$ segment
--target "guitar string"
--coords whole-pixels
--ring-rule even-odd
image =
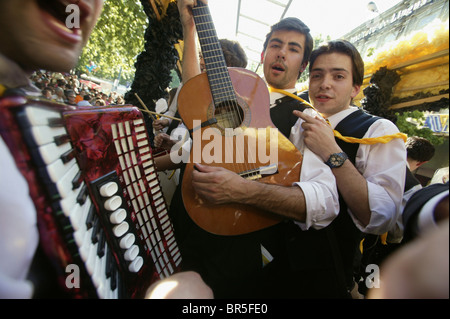
[[[243,119],[241,114],[239,105],[237,99],[226,64],[224,63],[224,59],[223,52],[219,45],[213,22],[210,15],[208,6],[205,6],[205,16],[211,20],[211,27],[210,29],[212,33],[211,38],[215,35],[217,46],[218,53],[217,55],[218,59],[222,58],[221,59],[223,66],[223,71],[225,82],[225,89],[224,87],[226,103],[228,104],[227,109],[232,111],[229,116],[232,120],[232,128],[234,129],[242,124],[243,124]],[[256,143],[254,149],[248,143],[247,148],[247,161],[245,158],[245,149],[243,153],[244,154],[240,154],[240,148],[235,148],[239,154],[236,154],[236,161],[240,157],[242,158],[244,165],[244,169],[240,169],[240,172],[254,172],[250,175],[256,175],[256,159],[253,150],[256,154]],[[245,147],[245,137],[242,146]],[[231,144],[233,143],[233,139],[231,139]],[[239,118],[236,120],[235,115]]]
[[[226,64],[224,62],[223,52],[219,44],[216,32],[209,12],[209,8],[205,5],[203,8],[198,7],[202,15],[197,17],[200,23],[198,26],[200,32],[205,32],[208,37],[199,37],[204,43],[208,39],[216,40],[215,49],[207,50],[204,55],[205,62],[208,71],[208,60],[212,60],[215,67],[216,65],[222,66],[211,70],[209,80],[213,79],[213,83],[210,82],[211,90],[215,92],[216,98],[218,94],[221,106],[226,108],[225,118],[221,112],[221,117],[228,123],[224,126],[230,126],[234,130],[237,124],[241,124],[243,120],[239,111],[233,86],[231,85],[231,81]],[[240,155],[240,151],[236,146],[236,161],[232,164],[238,172],[248,171],[249,168],[244,156]],[[233,138],[227,138],[225,133],[225,151],[230,149],[230,145],[233,150]],[[240,157],[244,159],[244,166],[240,163],[236,163]],[[221,73],[217,73],[216,69],[219,69]],[[210,52],[217,53],[211,56]],[[213,44],[207,44],[210,46],[215,45]],[[224,79],[223,83],[219,82]],[[218,77],[213,76],[218,74]],[[214,101],[216,106],[217,101]]]

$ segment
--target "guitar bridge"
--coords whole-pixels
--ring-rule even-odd
[[[239,173],[240,176],[246,179],[251,180],[257,180],[267,176],[277,174],[278,172],[278,166],[277,164],[273,164],[271,165],[265,166],[250,170]]]

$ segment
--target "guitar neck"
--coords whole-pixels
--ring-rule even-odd
[[[235,93],[229,74],[225,59],[223,53],[208,6],[202,2],[200,0],[197,6],[193,8],[193,14],[196,25],[198,35],[203,57],[204,59],[211,91],[215,105],[232,100],[235,101],[236,97]]]

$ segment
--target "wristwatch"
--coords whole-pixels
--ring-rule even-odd
[[[341,167],[348,158],[347,154],[345,152],[341,152],[339,153],[335,153],[331,154],[329,158],[325,163],[327,165],[331,168],[337,168]]]

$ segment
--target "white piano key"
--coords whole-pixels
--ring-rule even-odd
[[[88,272],[91,277],[91,279],[94,274],[95,267],[96,265],[97,251],[98,243],[94,244],[92,243],[90,237],[89,240],[89,244],[88,242],[89,247],[88,252],[88,257],[86,261],[85,260],[85,265]]]
[[[35,126],[31,128],[31,132],[36,144],[40,146],[54,142],[54,137],[62,135],[66,135],[67,133],[64,127],[59,127],[39,126]]]
[[[61,118],[61,114],[59,112],[45,108],[34,107],[30,106],[31,107],[26,107],[25,110],[26,116],[32,127],[33,126],[47,126],[49,125],[49,121],[47,121],[51,118]]]
[[[77,164],[76,166],[76,162],[61,179],[56,183],[57,189],[62,198],[66,198],[73,189],[73,185],[72,183],[80,169],[79,168]]]
[[[72,166],[76,164],[76,160],[75,158],[68,162],[68,163],[64,164],[62,160],[60,159],[47,166],[46,165],[46,170],[50,178],[53,183],[57,183],[72,167]]]
[[[77,202],[75,209],[72,210],[69,217],[73,228],[76,231],[80,230],[83,226],[83,224],[85,228],[85,220],[88,213],[91,207],[92,203],[89,197],[88,196],[85,202],[81,207]]]
[[[86,264],[87,258],[88,260],[90,250],[91,242],[91,237],[93,229],[91,228],[85,232],[83,237],[81,246],[79,248],[79,252],[82,259]]]
[[[62,210],[66,216],[70,216],[71,211],[77,204],[77,196],[79,195],[79,191],[84,188],[84,181],[79,188],[71,191],[72,192],[68,193],[66,197],[64,198],[59,202]]]
[[[66,143],[59,146],[54,143],[48,143],[50,144],[43,145],[39,147],[39,152],[45,164],[48,165],[59,159],[62,155],[66,153],[72,149],[72,147],[70,143]]]
[[[103,282],[105,278],[104,273],[105,275],[106,254],[101,259],[97,254],[96,256],[95,267],[93,277],[92,275],[92,280],[96,288],[99,288],[102,282]]]

